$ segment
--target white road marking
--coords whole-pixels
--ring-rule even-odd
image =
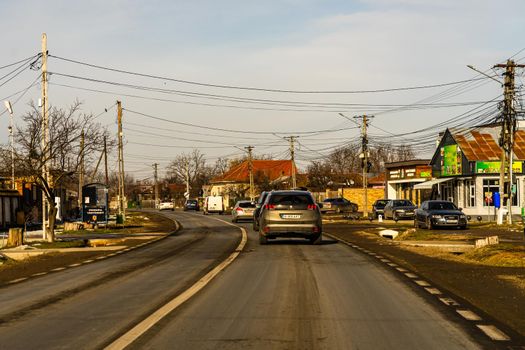
[[[428,287],[431,285],[427,282],[422,280],[415,280],[414,282],[420,286],[424,287]]]
[[[13,284],[23,281],[27,279],[27,277],[23,277],[23,278],[16,279],[8,282],[8,284]]]
[[[399,267],[395,269],[398,270],[400,272],[407,272],[409,271],[403,268]]]
[[[476,325],[479,329],[483,331],[487,336],[493,340],[500,341],[509,341],[510,337],[508,336],[496,327],[492,325]]]
[[[81,262],[85,264],[88,263],[94,262],[94,260],[84,260],[86,261]]]
[[[105,259],[108,257],[106,256],[100,256],[96,258],[96,260],[100,260]]]
[[[435,295],[439,295],[442,294],[441,291],[436,288],[426,287],[425,290],[431,294]]]
[[[411,273],[405,273],[406,276],[413,279],[418,278],[419,278],[419,276],[415,274]]]
[[[57,268],[50,270],[56,272],[58,271],[61,271],[66,269],[66,267],[61,267]]]
[[[379,260],[385,263],[389,263],[392,262],[388,259],[381,259]]]
[[[398,265],[394,263],[390,263],[392,262],[386,264],[389,266],[392,267],[397,267]]]
[[[438,299],[446,305],[451,306],[457,306],[461,305],[454,300],[450,298],[445,297],[444,298],[440,298]]]
[[[77,263],[68,265],[70,267],[76,267],[82,265],[80,263]]]
[[[46,275],[48,272],[39,272],[41,273],[36,273],[32,275],[30,275],[34,277]]]
[[[457,309],[456,312],[462,316],[464,318],[471,321],[480,321],[481,319],[481,317],[469,310],[465,310]]]
[[[242,233],[242,239],[235,251],[225,260],[199,280],[195,284],[160,308],[105,348],[106,350],[124,349],[152,327],[164,317],[188,300],[202,289],[233,261],[234,261],[243,249],[247,241],[247,234],[245,229],[243,228],[222,220],[214,218],[214,219],[239,228]]]

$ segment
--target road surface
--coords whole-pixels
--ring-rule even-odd
[[[478,349],[483,347],[455,321],[451,321],[404,282],[371,258],[344,245],[326,238],[321,246],[314,246],[300,240],[278,240],[261,247],[249,224],[239,224],[247,228],[248,242],[240,256],[194,297],[164,318],[131,344],[130,348],[169,349]],[[104,348],[153,312],[186,289],[234,251],[241,239],[241,229],[216,219],[229,219],[225,216],[205,216],[190,211],[165,214],[177,218],[183,227],[178,234],[143,248],[108,259],[54,273],[1,289],[0,318],[0,349],[91,349]]]

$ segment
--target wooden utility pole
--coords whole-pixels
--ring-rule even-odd
[[[290,136],[284,138],[290,141],[290,152],[292,171],[292,184],[291,186],[294,190],[297,186],[296,177],[295,158],[295,141],[297,137],[298,136]]]
[[[153,165],[154,169],[154,194],[155,204],[155,208],[159,208],[159,200],[158,181],[158,163],[154,163]]]
[[[368,145],[367,130],[369,119],[373,118],[373,116],[362,115],[354,118],[358,119],[362,119],[362,142],[361,153],[359,156],[362,161],[362,172],[363,194],[363,200],[364,204],[363,209],[363,217],[368,219],[368,174],[369,154]]]
[[[500,197],[501,201],[500,206],[500,212],[507,204],[507,223],[512,225],[512,199],[513,195],[512,190],[513,180],[512,182],[513,172],[513,156],[514,138],[517,127],[516,117],[517,113],[514,107],[515,89],[515,68],[525,68],[525,65],[521,64],[517,65],[514,61],[509,59],[505,64],[497,64],[493,68],[505,68],[504,79],[504,97],[501,132],[499,142],[502,149],[499,188]],[[498,215],[498,225],[502,223],[499,219],[502,216]]]
[[[105,182],[106,186],[109,186],[109,182],[108,167],[107,150],[107,140],[105,135],[104,138],[104,150],[105,168]]]
[[[119,185],[118,193],[119,199],[119,213],[122,217],[123,222],[125,222],[126,209],[125,206],[125,187],[124,183],[125,177],[124,169],[123,146],[122,116],[122,110],[121,101],[117,101],[117,112],[118,134],[118,155]]]
[[[253,167],[253,163],[252,150],[255,148],[252,146],[248,146],[244,148],[248,151],[248,163],[249,171],[250,191],[250,200],[253,201],[255,200],[254,186]]]
[[[47,43],[47,35],[43,32],[42,37],[42,84],[41,106],[42,110],[42,125],[41,146],[43,161],[42,172],[42,176],[46,184],[47,188],[49,184],[49,170],[48,166],[50,151],[50,142],[48,105],[49,107],[48,98],[48,83],[47,60],[48,56]],[[44,189],[42,191],[42,221],[43,239],[48,241],[49,217],[49,204],[47,196]]]
[[[78,194],[78,205],[80,212],[82,212],[83,206],[82,207],[83,202],[82,187],[83,189],[84,181],[84,147],[85,137],[84,130],[82,130],[80,140],[80,158],[79,173]]]

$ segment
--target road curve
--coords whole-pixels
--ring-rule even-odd
[[[93,349],[103,347],[135,325],[156,309],[186,289],[235,250],[241,238],[241,233],[239,229],[210,218],[182,212],[165,214],[176,218],[184,227],[179,233],[151,245],[105,260],[69,269],[3,288],[0,291],[4,302],[0,303],[0,349],[68,349],[72,348]]]

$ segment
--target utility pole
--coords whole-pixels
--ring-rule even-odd
[[[188,159],[186,159],[185,169],[186,175],[186,189],[185,198],[188,199],[189,199],[190,195],[190,176],[189,172],[190,160]]]
[[[363,217],[368,219],[368,195],[367,191],[368,185],[368,172],[369,156],[368,145],[367,130],[369,119],[373,118],[373,116],[361,115],[363,116],[356,116],[355,119],[362,119],[362,144],[360,157],[362,161],[362,172],[363,194],[363,200],[364,204],[363,211]]]
[[[154,163],[153,165],[154,169],[154,194],[155,204],[155,208],[159,208],[159,200],[158,181],[158,163]]]
[[[10,137],[10,141],[11,161],[11,173],[12,189],[16,189],[15,178],[14,174],[15,172],[15,166],[14,145],[14,132],[13,111],[12,106],[10,102],[11,101],[5,100],[7,101],[4,101],[6,108],[10,115],[10,123],[8,128]]]
[[[78,206],[81,213],[83,208],[82,209],[83,199],[82,190],[84,183],[84,147],[85,137],[84,130],[82,130],[80,140],[80,158],[79,173],[78,194]]]
[[[48,56],[47,43],[47,36],[44,32],[42,35],[42,94],[41,98],[42,116],[42,133],[41,146],[43,161],[42,172],[42,176],[46,184],[47,189],[49,192],[49,173],[48,164],[50,153],[50,145],[49,141],[50,137],[49,131],[48,98],[48,83],[47,60]],[[42,219],[43,239],[48,240],[49,210],[49,203],[44,188],[42,191]]]
[[[119,207],[118,211],[121,216],[124,224],[125,220],[125,190],[124,181],[125,177],[124,170],[123,145],[122,117],[122,110],[121,101],[117,101],[117,112],[118,134],[118,163],[119,177],[118,175],[119,183],[118,189],[119,203]]]
[[[107,139],[105,135],[104,138],[104,150],[105,168],[105,185],[108,186],[109,186],[109,182],[108,167],[107,150]]]
[[[295,141],[298,136],[290,136],[284,138],[290,141],[290,151],[292,167],[292,189],[296,188],[297,186],[296,178],[295,159]]]
[[[512,225],[512,200],[513,156],[514,138],[517,127],[516,117],[517,113],[514,107],[515,87],[515,68],[525,68],[524,64],[517,64],[512,60],[508,59],[506,64],[497,64],[493,68],[505,68],[504,79],[504,95],[502,119],[502,125],[499,143],[502,148],[499,187],[501,201],[500,212],[503,208],[506,200],[507,210],[507,223]],[[498,224],[501,224],[500,219],[502,217],[501,213],[498,217]]]
[[[249,171],[250,191],[250,200],[253,202],[255,200],[254,187],[253,166],[253,161],[252,150],[255,148],[252,146],[248,146],[244,148],[248,151],[248,161]]]

